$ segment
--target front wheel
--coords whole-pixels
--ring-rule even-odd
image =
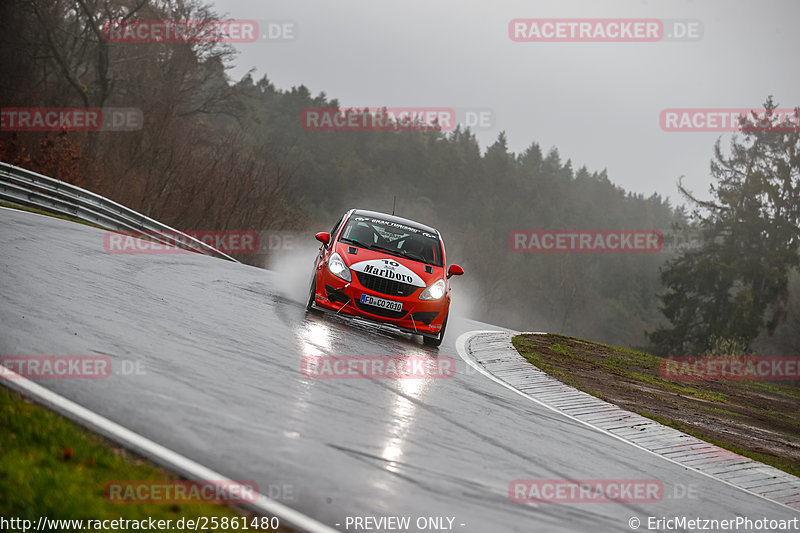
[[[316,287],[316,273],[312,278],[311,287],[310,286],[309,296],[306,307],[306,311],[311,312],[315,311],[314,305],[315,301]]]
[[[449,315],[449,311],[443,322],[442,327],[439,333],[438,337],[434,338],[423,336],[423,343],[428,346],[435,347],[439,347],[445,335],[445,331]]]

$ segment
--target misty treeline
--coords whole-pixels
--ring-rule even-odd
[[[782,355],[800,330],[796,268],[788,264],[781,277],[765,284],[754,282],[742,272],[755,268],[764,250],[740,246],[734,264],[693,262],[686,257],[710,257],[706,247],[649,254],[520,254],[509,250],[509,232],[520,229],[656,229],[668,233],[673,226],[697,229],[708,243],[724,210],[701,204],[693,214],[661,197],[632,194],[613,184],[605,171],[589,171],[534,143],[520,154],[510,153],[504,133],[484,151],[470,130],[411,132],[321,132],[302,129],[300,117],[306,107],[339,107],[338,101],[301,86],[279,91],[266,77],[231,81],[225,71],[234,61],[234,50],[221,43],[131,44],[106,42],[99,30],[106,21],[121,19],[212,19],[215,15],[207,6],[193,1],[6,0],[0,8],[0,104],[19,107],[133,107],[141,109],[145,123],[139,131],[44,134],[0,132],[0,158],[88,188],[181,229],[220,229],[326,231],[351,206],[390,212],[396,196],[397,214],[438,227],[444,235],[449,261],[461,264],[468,274],[453,281],[454,301],[471,317],[520,329],[558,332],[628,346],[646,345],[659,353],[705,351],[723,341],[751,345],[754,337],[742,338],[732,317],[726,327],[696,328],[695,321],[714,322],[715,313],[741,312],[742,306],[721,305],[693,314],[687,309],[705,301],[747,300],[736,291],[748,285],[757,302],[751,306],[748,331],[757,333],[762,351]],[[740,274],[728,276],[727,291],[710,292],[681,283],[705,267],[706,283],[713,286],[716,267],[720,273],[739,268]],[[264,54],[281,53],[276,46],[259,42]],[[724,186],[732,190],[743,185],[732,179]],[[699,295],[675,300],[674,293]],[[766,224],[758,231],[773,232]]]
[[[237,117],[247,115],[229,84],[225,72],[235,52],[229,45],[211,42],[167,44],[129,44],[108,42],[103,35],[104,22],[139,19],[213,20],[215,16],[208,7],[194,1],[100,0],[5,0],[0,8],[0,101],[4,107],[37,107],[138,108],[145,120],[139,131],[111,132],[71,132],[67,135],[2,132],[0,153],[3,159],[88,188],[171,225],[187,229],[264,228],[280,227],[286,223],[288,210],[284,200],[288,177],[285,161],[268,146],[242,142],[248,131],[226,127]]]
[[[742,118],[742,136],[733,138],[727,154],[717,141],[711,166],[712,183],[710,200],[700,200],[681,186],[681,192],[694,208],[690,221],[702,236],[702,246],[685,252],[672,259],[662,268],[661,279],[666,290],[660,296],[663,311],[670,323],[649,333],[649,338],[661,353],[673,355],[711,352],[748,354],[770,348],[778,352],[798,354],[800,350],[800,282],[797,269],[800,262],[800,134],[797,127],[785,127],[775,110],[777,105],[770,96],[760,111]],[[800,119],[799,107],[795,111],[796,119]]]

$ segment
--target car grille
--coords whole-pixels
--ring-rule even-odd
[[[393,296],[407,297],[414,293],[418,287],[411,285],[360,272],[356,272],[359,281],[361,285],[370,290],[383,294]]]
[[[394,311],[382,308],[361,303],[359,300],[354,300],[354,302],[358,308],[360,310],[370,314],[382,317],[394,319],[399,319],[403,317],[408,311]]]

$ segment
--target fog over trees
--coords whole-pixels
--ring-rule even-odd
[[[118,19],[214,19],[213,7],[195,1],[7,0],[0,9],[0,103],[5,107],[137,108],[144,122],[136,131],[0,132],[1,159],[87,188],[180,229],[291,230],[312,233],[326,230],[350,207],[389,211],[397,197],[397,214],[437,227],[444,236],[449,260],[465,267],[466,275],[453,283],[454,299],[469,299],[470,317],[513,328],[563,333],[623,346],[647,346],[661,354],[699,355],[726,338],[745,350],[774,355],[800,354],[800,285],[797,268],[800,215],[800,140],[797,132],[746,132],[727,155],[709,146],[713,201],[699,203],[685,190],[687,207],[673,205],[659,195],[628,194],[605,171],[576,165],[556,148],[542,147],[533,140],[523,153],[510,153],[504,133],[483,150],[469,129],[446,131],[311,131],[300,124],[303,109],[338,107],[337,99],[301,86],[278,90],[267,77],[232,80],[225,73],[234,60],[234,49],[220,42],[116,43],[105,40],[102,25]],[[526,229],[653,229],[666,233],[664,250],[656,253],[515,253],[509,247],[509,233]],[[698,238],[692,242],[673,241],[672,230]]]

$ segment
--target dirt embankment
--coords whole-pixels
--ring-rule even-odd
[[[748,380],[714,379],[692,380],[665,379],[660,369],[662,358],[653,355],[558,335],[521,335],[514,338],[514,345],[526,359],[555,378],[602,399],[738,453],[774,466],[795,475],[800,475],[800,388],[789,384]]]

